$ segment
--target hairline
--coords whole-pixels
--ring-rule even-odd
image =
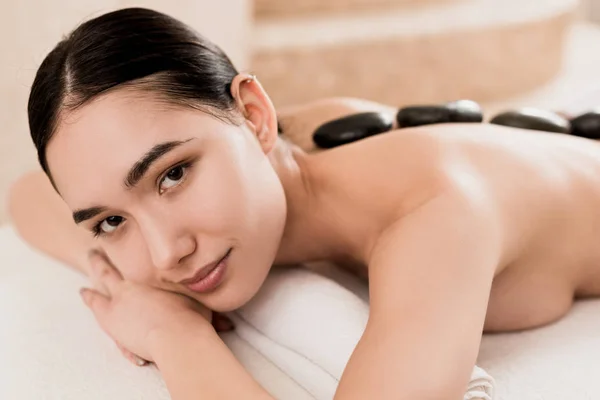
[[[57,115],[56,120],[45,146],[43,156],[44,164],[42,168],[46,174],[56,192],[60,195],[60,193],[50,171],[47,158],[47,149],[53,139],[56,135],[59,127],[66,117],[68,115],[76,112],[85,106],[100,100],[116,91],[122,91],[134,97],[139,96],[146,99],[148,94],[152,95],[157,103],[165,107],[165,110],[169,110],[190,109],[202,112],[229,124],[238,125],[242,123],[242,119],[235,115],[236,111],[234,107],[227,110],[223,110],[208,104],[204,104],[200,101],[195,101],[190,99],[180,100],[159,90],[160,80],[165,73],[157,73],[138,79],[126,82],[112,87],[84,101],[77,101],[74,96],[71,105],[68,100],[70,93],[65,93],[61,102],[60,110]]]

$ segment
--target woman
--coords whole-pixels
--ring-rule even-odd
[[[313,155],[278,138],[276,111],[256,78],[237,71],[220,50],[175,19],[146,9],[126,9],[104,15],[81,25],[46,57],[37,74],[29,101],[30,128],[42,168],[67,208],[51,195],[50,184],[31,176],[14,187],[11,214],[24,237],[36,246],[86,271],[88,251],[98,247],[110,260],[93,252],[89,269],[100,289],[81,292],[103,329],[124,348],[158,366],[174,399],[210,398],[272,398],[239,365],[210,325],[210,310],[224,312],[243,306],[258,291],[271,266],[329,259],[369,277],[371,317],[340,382],[335,399],[461,399],[477,356],[482,331],[524,330],[553,322],[568,311],[575,297],[600,294],[600,251],[596,245],[600,224],[600,147],[594,142],[568,136],[481,125],[440,125],[393,132]],[[89,234],[73,227],[70,218]]]

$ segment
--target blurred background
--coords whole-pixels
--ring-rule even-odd
[[[4,199],[9,186],[20,175],[37,167],[34,150],[29,138],[26,109],[28,93],[37,67],[49,50],[66,34],[81,22],[113,9],[131,6],[144,6],[168,13],[190,24],[225,50],[239,69],[256,73],[278,106],[295,104],[330,96],[348,96],[364,98],[396,106],[418,103],[433,103],[465,98],[481,102],[488,113],[524,105],[577,112],[600,104],[600,52],[597,47],[600,37],[600,0],[259,0],[149,0],[145,1],[111,0],[0,0],[0,128],[0,199]],[[7,220],[4,204],[0,201],[0,222]]]

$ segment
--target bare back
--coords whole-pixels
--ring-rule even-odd
[[[542,325],[557,319],[569,309],[574,297],[600,294],[600,247],[596,245],[600,230],[600,145],[595,142],[563,135],[528,131],[483,124],[472,125],[442,125],[400,130],[371,138],[319,154],[317,161],[320,170],[327,171],[324,178],[329,183],[330,205],[327,214],[334,213],[340,232],[347,232],[347,240],[366,243],[373,242],[385,226],[426,201],[436,191],[445,161],[451,159],[466,166],[468,179],[477,179],[493,202],[505,231],[502,261],[497,267],[488,308],[485,328],[489,331],[522,329]]]

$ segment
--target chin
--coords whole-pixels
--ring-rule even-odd
[[[258,288],[250,293],[248,291],[248,287],[245,287],[243,291],[235,290],[225,290],[221,293],[216,292],[207,298],[200,300],[204,305],[213,311],[223,313],[233,311],[242,307],[252,300],[253,296],[258,292]]]
[[[251,279],[243,277],[228,276],[214,292],[203,295],[195,294],[193,297],[211,310],[217,312],[230,312],[242,307],[252,300],[259,291],[268,274],[269,269],[264,272],[255,272]]]

